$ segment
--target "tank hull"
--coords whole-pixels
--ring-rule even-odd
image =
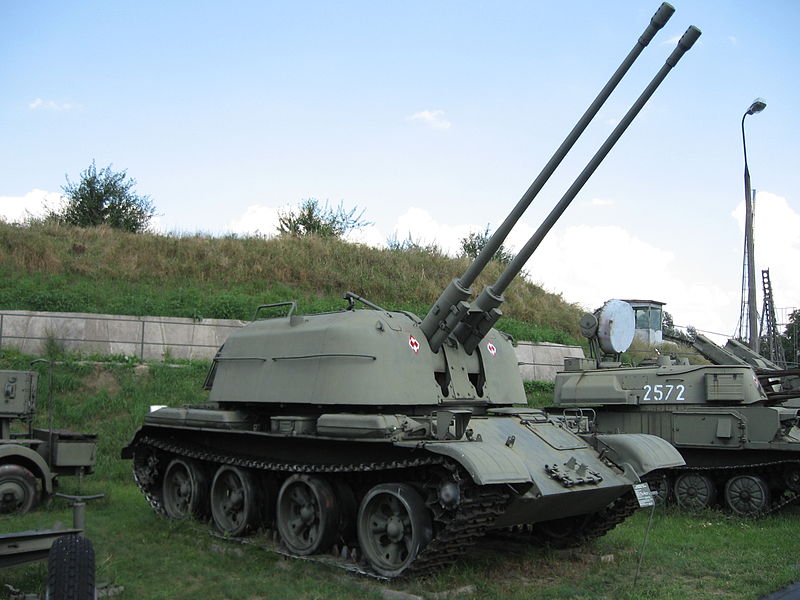
[[[220,472],[238,468],[252,484],[259,515],[246,515],[249,521],[239,534],[259,528],[279,529],[285,516],[280,510],[280,490],[289,489],[303,477],[334,490],[333,509],[341,523],[355,523],[371,490],[388,484],[414,489],[433,519],[425,556],[416,558],[407,570],[415,573],[443,564],[430,553],[435,547],[452,561],[483,535],[514,530],[520,538],[526,530],[572,518],[581,525],[570,529],[568,538],[536,537],[536,542],[580,543],[607,532],[636,509],[631,486],[647,473],[636,473],[608,458],[602,459],[591,443],[538,411],[527,409],[470,418],[468,431],[459,439],[428,439],[410,440],[386,425],[385,415],[333,414],[271,417],[274,424],[267,430],[258,430],[258,415],[244,410],[229,411],[204,408],[162,409],[150,414],[122,456],[133,460],[135,480],[155,510],[174,517],[181,507],[173,480],[174,469],[195,470],[197,479],[206,482],[196,490],[207,497],[192,500],[189,512],[202,516],[224,502],[207,482],[218,481]],[[333,546],[359,545],[356,532],[346,526],[330,537],[327,546],[314,547],[314,553],[328,552]],[[682,463],[671,447],[660,441],[659,467]],[[452,530],[467,531],[469,535],[452,537]],[[361,437],[352,437],[355,426],[361,426]],[[653,440],[628,436],[636,443]]]

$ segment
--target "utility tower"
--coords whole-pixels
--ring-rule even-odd
[[[785,355],[776,320],[775,309],[770,278],[769,269],[762,270],[763,304],[759,333],[759,337],[766,343],[765,356],[775,363],[782,369],[786,369],[787,367]]]
[[[741,302],[740,315],[734,337],[748,344],[755,352],[759,352],[758,318],[755,279],[754,242],[753,238],[755,203],[756,191],[748,192],[750,197],[745,206],[745,233],[742,272]],[[749,186],[749,176],[746,182]]]

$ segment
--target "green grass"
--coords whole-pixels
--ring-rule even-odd
[[[452,278],[461,275],[469,262],[414,248],[406,250],[377,249],[332,238],[304,237],[226,237],[131,234],[103,228],[86,229],[56,225],[20,226],[0,222],[0,310],[27,310],[100,313],[126,315],[250,319],[257,305],[296,299],[299,312],[316,312],[344,308],[343,293],[350,290],[390,310],[407,310],[423,316]],[[517,278],[505,293],[504,315],[498,326],[518,339],[575,343],[581,308],[525,279]],[[477,292],[500,276],[501,266],[493,261],[472,288]]]
[[[524,387],[529,407],[535,408],[543,408],[553,404],[554,388],[555,387],[553,382],[534,380],[524,381]]]
[[[132,482],[130,462],[118,459],[121,447],[129,440],[150,404],[179,405],[204,399],[201,387],[207,365],[199,362],[178,366],[149,364],[144,368],[132,362],[83,364],[68,360],[54,367],[55,426],[99,433],[99,458],[96,473],[86,478],[81,486],[75,478],[62,478],[61,491],[68,493],[106,493],[106,498],[91,503],[87,514],[88,532],[97,552],[98,580],[125,587],[120,598],[167,600],[206,598],[253,599],[265,598],[338,599],[382,598],[384,589],[400,590],[428,598],[439,592],[474,586],[464,597],[483,599],[577,598],[640,599],[755,599],[800,578],[800,564],[795,547],[800,512],[798,508],[757,521],[741,520],[710,511],[695,515],[680,514],[671,508],[657,509],[637,588],[631,588],[647,525],[648,511],[641,511],[613,531],[576,552],[563,553],[494,542],[472,550],[454,566],[427,578],[384,584],[323,565],[287,559],[253,546],[245,546],[211,537],[206,526],[196,522],[171,522],[153,513]],[[25,516],[0,516],[0,532],[52,527],[55,521],[70,524],[71,514],[64,501],[58,499]],[[29,593],[41,592],[46,576],[46,565],[33,563],[2,571],[1,581]],[[0,358],[0,369],[25,368],[31,358],[7,349]],[[549,385],[529,384],[526,390],[544,402]],[[40,408],[47,399],[46,370],[40,365]],[[9,591],[0,588],[0,598],[9,598]]]

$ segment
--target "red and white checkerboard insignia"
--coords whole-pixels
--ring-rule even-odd
[[[487,349],[492,356],[496,356],[497,350],[497,349],[493,344],[492,342],[488,342],[487,345]]]
[[[409,342],[408,342],[410,347],[414,352],[416,355],[419,351],[420,345],[418,341],[415,339],[413,335],[410,335],[409,338]]]

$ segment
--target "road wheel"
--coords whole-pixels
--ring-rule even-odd
[[[162,501],[167,515],[174,519],[182,519],[192,515],[201,518],[207,515],[209,491],[209,482],[202,465],[190,459],[175,458],[169,464],[166,470],[162,484]]]
[[[217,470],[212,483],[210,501],[213,521],[221,533],[235,537],[243,535],[258,525],[258,487],[255,477],[247,470],[232,466],[224,465]]]
[[[357,519],[357,532],[361,551],[371,566],[378,574],[388,577],[398,576],[409,567],[432,538],[432,527],[430,514],[423,500],[412,486],[405,484],[394,483],[377,485],[366,494],[361,503]]]
[[[19,465],[12,464],[0,465],[0,513],[5,514],[14,513],[25,514],[37,504],[37,481],[35,476],[27,469]]]
[[[291,552],[300,555],[308,555],[324,552],[335,542],[339,528],[339,510],[336,496],[331,485],[323,479],[314,476],[295,474],[286,480],[280,490],[277,503],[277,526],[283,542]]]
[[[716,488],[713,482],[708,476],[697,473],[685,473],[677,477],[675,481],[673,493],[676,501],[681,508],[692,510],[701,510],[710,507],[714,501],[716,496]]]
[[[724,491],[725,503],[735,515],[746,517],[756,517],[765,511],[769,506],[770,498],[768,486],[761,477],[752,475],[739,475],[731,478],[726,483]]]
[[[48,579],[46,596],[47,600],[93,600],[95,596],[95,554],[91,541],[79,535],[69,535],[57,538],[51,548],[48,558]]]

